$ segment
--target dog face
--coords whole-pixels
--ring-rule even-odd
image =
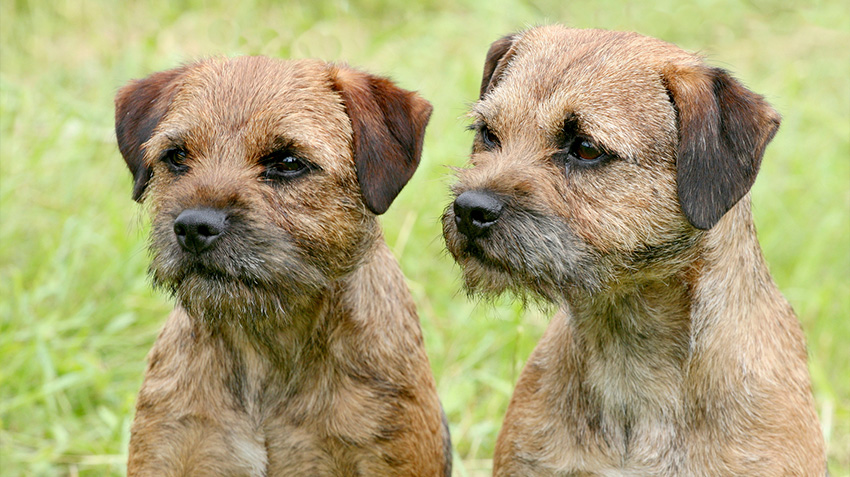
[[[191,313],[217,315],[267,314],[286,309],[357,266],[380,233],[375,215],[383,213],[413,173],[419,160],[424,132],[431,110],[430,104],[413,93],[401,90],[386,79],[316,61],[280,61],[259,57],[215,59],[156,74],[125,86],[116,97],[116,129],[119,147],[135,179],[134,198],[148,202],[153,217],[151,274],[156,285],[170,289]]]
[[[456,198],[443,215],[443,227],[448,249],[462,266],[468,289],[488,295],[510,289],[522,294],[527,290],[556,302],[571,291],[594,293],[629,276],[667,274],[687,263],[701,230],[709,229],[745,195],[754,181],[764,148],[779,126],[779,116],[758,96],[743,88],[723,71],[705,66],[698,58],[664,42],[635,34],[546,26],[495,41],[487,55],[479,101],[472,108],[474,139],[470,168],[461,171],[453,192]]]

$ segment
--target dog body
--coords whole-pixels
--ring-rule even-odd
[[[486,58],[480,100],[473,107],[475,138],[470,168],[460,171],[454,202],[444,213],[443,226],[448,249],[462,267],[468,290],[488,297],[507,291],[538,296],[560,307],[520,376],[495,449],[494,472],[498,476],[663,475],[824,475],[825,449],[811,394],[804,337],[794,313],[772,281],[757,241],[748,198],[764,149],[778,128],[780,116],[759,96],[744,88],[724,71],[704,65],[699,58],[665,42],[631,33],[568,29],[556,25],[532,29],[494,42]]]
[[[400,270],[382,238],[376,215],[383,213],[416,169],[431,104],[383,78],[317,61],[280,61],[259,57],[210,60],[159,73],[125,86],[116,97],[116,130],[120,149],[135,179],[134,198],[149,204],[153,219],[151,244],[153,284],[173,293],[178,302],[152,350],[131,433],[128,474],[132,476],[233,475],[256,476],[451,475],[451,452],[448,431],[435,389],[415,309]]]

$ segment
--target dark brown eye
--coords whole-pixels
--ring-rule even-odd
[[[604,155],[604,151],[591,141],[583,138],[578,138],[574,141],[571,153],[573,156],[581,160],[588,161],[593,161],[598,159]]]
[[[288,156],[283,158],[272,166],[275,170],[282,172],[295,172],[300,170],[304,168],[304,165],[296,157]]]
[[[263,175],[264,178],[270,180],[282,180],[296,178],[309,170],[306,164],[298,158],[288,153],[281,152],[272,154],[263,160],[263,164],[265,168]]]
[[[174,147],[166,150],[162,155],[160,160],[168,167],[171,172],[178,175],[186,172],[190,169],[186,163],[187,155],[186,151],[181,147]]]
[[[492,149],[500,147],[500,142],[498,138],[488,127],[485,126],[481,128],[481,137],[484,144],[487,149]]]

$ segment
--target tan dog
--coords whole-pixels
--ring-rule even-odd
[[[469,290],[491,296],[507,290],[539,296],[561,307],[527,364],[518,382],[496,445],[494,471],[499,476],[560,475],[808,476],[825,474],[825,450],[812,399],[803,334],[793,312],[772,281],[757,242],[748,197],[765,148],[779,126],[780,116],[759,96],[744,88],[724,71],[704,65],[699,58],[672,45],[635,34],[545,26],[495,41],[487,55],[479,102],[472,108],[476,133],[470,169],[460,171],[454,201],[443,216],[447,247],[462,267]]]
[[[259,57],[210,60],[155,74],[126,86],[117,94],[116,131],[121,152],[135,178],[134,198],[149,204],[153,218],[151,275],[156,286],[170,290],[178,302],[149,356],[149,364],[138,400],[130,444],[128,474],[132,476],[312,476],[451,475],[450,440],[430,370],[415,309],[399,268],[383,240],[376,216],[384,212],[416,169],[431,108],[430,103],[383,78],[317,61],[280,61]]]

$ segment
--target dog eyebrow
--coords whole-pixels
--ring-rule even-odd
[[[474,119],[478,119],[484,122],[486,118],[494,116],[498,109],[491,106],[487,106],[480,101],[473,104],[468,112],[467,117]]]
[[[163,132],[163,136],[167,141],[173,145],[183,145],[187,142],[186,139],[186,134],[181,131],[176,131],[172,130]]]
[[[267,150],[268,149],[273,152],[274,151],[288,149],[299,149],[296,141],[290,138],[280,136],[276,136],[268,142]]]
[[[256,138],[246,138],[248,139],[245,145],[249,150],[253,150],[257,154],[262,157],[273,153],[285,150],[292,150],[293,152],[305,149],[296,141],[291,138],[276,134],[272,134],[267,136]]]
[[[486,122],[483,119],[479,118],[475,118],[473,122],[466,126],[465,125],[465,130],[474,131],[478,132],[481,128],[486,126]]]
[[[150,153],[150,151],[156,151],[172,147],[186,147],[188,135],[181,130],[171,129],[172,130],[161,131],[151,136],[145,144],[146,155]]]
[[[582,131],[581,122],[579,116],[575,112],[571,111],[566,114],[564,119],[562,123],[562,131],[573,134],[574,134]]]
[[[466,118],[473,122],[466,128],[470,129],[473,128],[477,124],[484,123],[485,121],[484,115],[477,111],[471,111],[466,114]]]

